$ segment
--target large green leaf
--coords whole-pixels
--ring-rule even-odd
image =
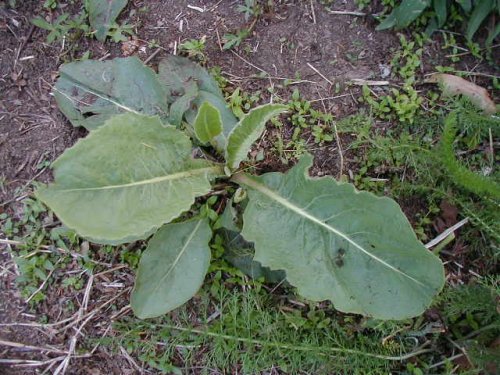
[[[438,22],[438,27],[442,27],[445,23],[447,18],[447,0],[433,0],[434,10],[436,14]]]
[[[189,300],[199,289],[208,270],[211,255],[209,245],[212,233],[207,219],[165,225],[153,236],[141,258],[135,283],[131,298],[131,305],[134,312],[139,318],[150,318],[162,315],[180,306]]]
[[[472,0],[456,0],[460,5],[465,12],[468,13],[471,11],[472,7]]]
[[[386,18],[382,20],[382,21],[376,28],[377,31],[381,31],[389,29],[395,26],[397,22],[396,15],[395,11],[393,10]]]
[[[419,17],[422,13],[430,4],[431,0],[403,0],[399,6],[395,7],[393,11],[387,17],[376,29],[379,30],[384,30],[393,27],[393,26],[399,29],[404,28],[410,25],[413,21]]]
[[[156,74],[136,57],[118,58],[108,61],[94,61],[90,60],[65,64],[60,68],[60,77],[55,86],[55,98],[61,110],[74,126],[83,126],[90,131],[100,126],[109,118],[120,113],[129,112],[139,114],[158,115],[166,119],[168,112],[168,103],[170,99],[165,89],[158,80]]]
[[[85,0],[85,4],[89,17],[89,21],[92,28],[96,30],[95,35],[97,40],[104,42],[108,32],[111,27],[120,13],[127,4],[128,0]]]
[[[253,109],[241,119],[239,123],[234,128],[229,135],[226,148],[226,160],[227,164],[230,169],[237,169],[241,161],[245,159],[252,145],[261,135],[265,128],[266,122],[275,116],[287,110],[288,106],[277,104],[267,104]]]
[[[221,167],[207,161],[191,158],[192,143],[185,134],[171,126],[163,126],[158,117],[139,116],[130,113],[113,117],[104,125],[69,149],[53,163],[55,182],[38,190],[35,194],[52,209],[66,226],[77,231],[81,236],[89,238],[96,242],[113,243],[127,242],[133,239],[143,238],[154,229],[170,221],[189,209],[196,197],[206,194],[211,188],[209,180],[217,174],[221,174]]]
[[[468,22],[467,26],[466,35],[467,39],[471,40],[478,29],[487,16],[492,12],[493,12],[496,6],[495,0],[482,0],[478,1],[473,10]]]
[[[222,121],[219,110],[208,102],[204,102],[201,106],[194,122],[194,130],[197,138],[203,143],[207,143],[217,136],[222,132]]]
[[[158,72],[160,79],[174,96],[179,96],[183,94],[186,88],[187,83],[193,80],[197,82],[200,90],[209,92],[215,95],[223,98],[223,95],[217,83],[204,68],[184,57],[174,55],[170,55],[160,60],[158,67]]]
[[[270,268],[286,270],[287,279],[306,298],[317,301],[330,299],[336,308],[344,312],[357,313],[382,319],[403,319],[421,314],[430,303],[433,296],[442,288],[444,281],[444,271],[442,263],[418,241],[409,223],[396,202],[388,198],[381,198],[367,192],[357,192],[351,184],[339,183],[330,177],[312,178],[308,177],[308,169],[312,164],[312,156],[306,155],[287,173],[268,173],[256,178],[242,173],[232,177],[234,181],[248,188],[249,203],[244,213],[243,237],[255,245],[255,259]]]

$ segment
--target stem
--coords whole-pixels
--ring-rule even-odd
[[[262,346],[268,346],[283,349],[302,351],[309,351],[327,354],[324,352],[351,354],[376,358],[391,361],[401,361],[426,353],[433,351],[431,350],[422,348],[428,344],[428,342],[411,352],[400,356],[390,356],[365,352],[357,350],[338,347],[319,347],[315,346],[293,345],[277,342],[272,342],[223,334],[191,328],[180,327],[172,325],[164,324],[163,327],[174,330],[212,337],[220,338],[233,341]]]

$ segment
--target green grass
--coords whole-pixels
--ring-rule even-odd
[[[330,374],[335,372],[350,373],[364,373],[368,368],[374,373],[386,373],[393,367],[399,367],[398,359],[401,354],[411,351],[411,346],[397,339],[384,341],[382,332],[359,326],[359,319],[352,317],[326,317],[332,309],[319,308],[319,304],[296,308],[280,295],[268,293],[259,283],[246,282],[243,287],[233,286],[215,281],[215,285],[208,285],[194,301],[170,314],[166,318],[153,321],[126,320],[115,324],[116,336],[106,342],[115,347],[122,346],[146,364],[163,371],[172,371],[172,367],[178,367],[183,373],[200,366],[208,374],[208,369],[236,373],[255,374],[278,368],[286,373],[305,373]]]

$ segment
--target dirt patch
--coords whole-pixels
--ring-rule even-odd
[[[334,97],[335,84],[342,86],[352,78],[371,79],[380,75],[379,63],[388,64],[388,51],[395,41],[393,35],[374,32],[371,24],[358,17],[330,14],[318,3],[314,8],[314,16],[310,6],[301,1],[283,2],[259,18],[252,35],[236,52],[222,51],[220,47],[224,35],[248,26],[241,14],[237,12],[232,1],[203,1],[197,5],[203,12],[188,7],[188,1],[178,1],[166,6],[164,2],[148,1],[131,4],[129,11],[136,10],[133,20],[138,27],[138,40],[155,43],[136,51],[144,61],[157,47],[161,50],[152,61],[153,66],[165,53],[174,53],[185,40],[206,37],[206,59],[208,66],[220,66],[223,73],[233,84],[251,92],[261,90],[266,93],[268,87],[282,88],[286,79],[300,89],[306,99]],[[0,112],[0,172],[4,182],[1,194],[2,202],[11,199],[16,188],[27,186],[34,178],[46,182],[51,176],[46,166],[86,132],[71,127],[58,110],[51,95],[51,88],[56,78],[59,65],[70,57],[61,53],[60,44],[45,44],[46,32],[32,26],[29,19],[43,13],[39,2],[29,1],[21,3],[16,10],[3,9],[0,48],[1,93]],[[127,54],[110,41],[103,45],[84,40],[79,42],[80,53],[86,50],[91,51],[94,58],[113,57]],[[324,100],[325,108],[338,118],[355,111],[357,104],[350,95],[339,98]],[[255,76],[264,71],[270,74],[271,79]],[[278,95],[288,95],[291,90],[276,90]],[[78,11],[74,7],[65,11]]]

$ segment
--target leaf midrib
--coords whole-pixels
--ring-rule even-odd
[[[152,298],[153,297],[161,285],[165,285],[163,283],[166,278],[170,275],[172,271],[177,265],[181,258],[185,252],[189,244],[190,244],[203,221],[199,220],[196,226],[193,230],[192,232],[189,236],[181,250],[167,271],[161,278],[153,290],[151,294]]]
[[[214,167],[209,167],[174,173],[169,175],[156,177],[124,184],[103,186],[99,187],[78,188],[70,189],[62,189],[58,192],[65,193],[70,192],[89,191],[112,190],[110,189],[126,188],[139,186],[159,183],[167,181],[182,179],[201,174],[206,173],[213,172],[215,173],[220,172],[220,167],[216,166],[212,166]]]
[[[98,91],[85,86],[79,81],[76,80],[68,74],[62,72],[61,76],[65,78],[69,81],[76,87],[88,93],[96,96],[128,112],[133,113],[137,115],[143,115],[137,111],[132,108],[126,106],[104,94],[99,92]],[[54,86],[54,91],[59,93],[72,102],[80,102],[86,105],[89,105],[80,100],[67,94],[61,90]]]
[[[302,217],[324,228],[347,241],[361,252],[375,260],[384,266],[397,273],[402,275],[422,287],[427,288],[427,286],[418,280],[388,263],[365,249],[346,234],[323,222],[308,212],[297,206],[266,186],[242,174],[237,174],[231,179],[237,182],[248,186],[267,196],[278,203]]]

